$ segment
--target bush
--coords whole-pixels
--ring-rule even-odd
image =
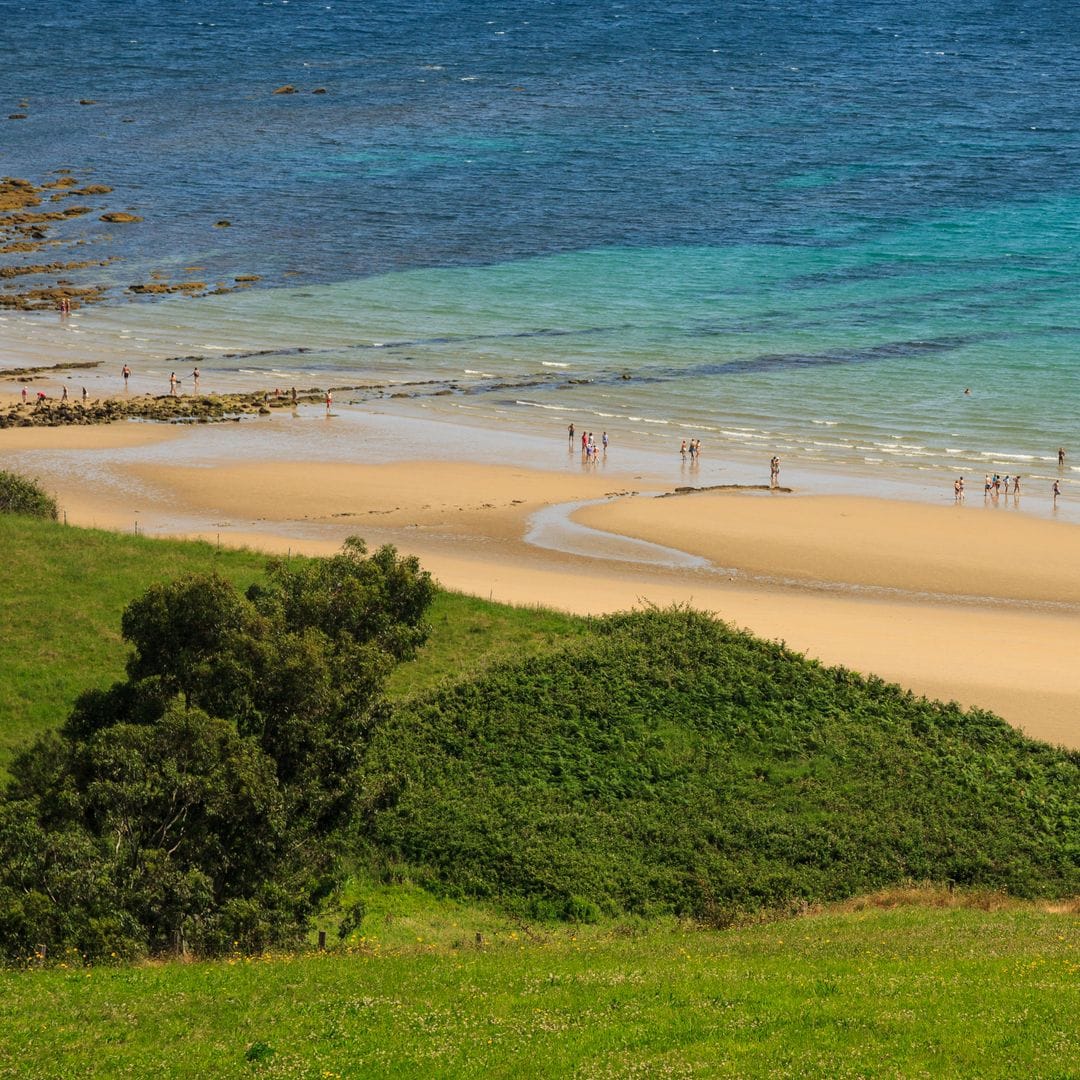
[[[589,635],[541,657],[516,659],[408,704],[377,724],[365,759],[366,841],[374,859],[408,864],[414,878],[445,894],[495,899],[530,918],[584,921],[604,915],[674,913],[722,927],[755,910],[787,911],[806,902],[836,900],[907,880],[930,880],[1006,890],[1019,895],[1070,895],[1080,889],[1080,754],[1037,744],[989,713],[931,702],[882,681],[826,667],[691,611],[650,611],[595,620]]]
[[[53,520],[58,519],[58,507],[56,501],[35,481],[21,475],[0,470],[0,513],[21,514]]]

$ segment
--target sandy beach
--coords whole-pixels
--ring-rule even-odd
[[[1080,748],[1080,527],[1016,514],[996,515],[978,506],[957,508],[860,497],[724,492],[650,498],[675,486],[669,477],[619,469],[614,453],[602,472],[589,471],[560,445],[541,469],[523,467],[510,454],[471,461],[456,442],[449,451],[462,460],[435,460],[433,455],[397,461],[379,432],[383,460],[372,461],[361,444],[343,450],[323,426],[302,434],[310,461],[284,460],[280,420],[207,435],[207,429],[130,423],[107,426],[0,431],[0,463],[38,475],[57,495],[71,522],[159,534],[199,536],[266,550],[326,553],[351,533],[416,554],[444,585],[504,602],[545,605],[580,613],[601,613],[647,603],[688,603],[822,660],[893,680],[917,692],[994,710],[1032,736]],[[384,420],[411,446],[409,419]],[[536,526],[539,514],[550,519],[542,541]]]

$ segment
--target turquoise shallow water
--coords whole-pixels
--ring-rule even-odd
[[[201,366],[205,387],[404,383],[390,404],[514,430],[578,423],[667,454],[695,435],[710,451],[755,461],[779,452],[787,462],[945,490],[958,473],[1019,472],[1044,489],[1057,474],[1055,449],[1063,443],[1080,463],[1076,420],[1080,334],[1080,125],[1080,22],[1073,6],[1051,3],[1020,9],[842,2],[805,10],[785,4],[541,3],[524,14],[501,5],[280,3],[149,5],[72,0],[61,17],[23,7],[7,13],[0,40],[12,62],[0,72],[0,99],[28,116],[4,126],[4,172],[38,177],[67,166],[114,185],[117,199],[147,219],[109,242],[120,260],[94,272],[117,286],[113,305],[81,312],[62,327],[49,317],[0,317],[4,357],[106,358],[109,368],[87,378],[93,390],[112,388],[114,367],[131,362],[138,386],[165,389],[169,370]],[[149,304],[123,302],[123,286],[156,271],[175,277],[195,263],[211,281],[259,272],[260,287],[246,294]],[[103,244],[104,226],[81,224],[79,238]],[[304,92],[276,97],[269,91],[287,81]]]

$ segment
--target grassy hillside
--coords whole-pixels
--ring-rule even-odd
[[[1080,892],[1080,756],[1030,742],[992,715],[926,702],[895,687],[822,666],[686,611],[583,620],[441,594],[430,614],[433,638],[417,660],[396,670],[390,689],[400,707],[377,728],[367,757],[366,816],[358,830],[363,868],[342,899],[367,906],[348,950],[198,963],[85,968],[77,955],[54,956],[45,970],[0,970],[0,1076],[657,1076],[1073,1075],[1080,1052],[1080,941],[1075,902],[1050,909],[942,889],[899,908],[881,899],[802,918],[745,925],[748,910],[793,911],[909,878],[993,885],[1034,896]],[[9,582],[0,598],[0,766],[16,740],[64,720],[78,691],[119,677],[126,652],[118,630],[121,610],[152,582],[211,567],[242,585],[261,575],[263,555],[83,530],[0,515]]]
[[[516,660],[411,704],[378,728],[367,756],[369,814],[363,830],[377,862],[406,863],[420,880],[450,895],[499,898],[540,917],[587,918],[619,912],[691,914],[721,926],[737,912],[839,898],[909,879],[1002,887],[1021,895],[1066,895],[1080,891],[1080,755],[1032,742],[991,714],[928,702],[894,686],[821,665],[692,612],[653,612],[598,619],[586,635],[543,656]]]
[[[122,676],[127,650],[119,635],[122,609],[152,584],[188,573],[213,569],[242,587],[260,577],[268,557],[261,553],[223,549],[202,542],[161,540],[90,529],[72,528],[27,517],[0,514],[0,549],[4,554],[4,586],[0,595],[0,778],[15,746],[66,719],[76,695],[84,689],[107,686]],[[398,669],[391,680],[390,692],[401,697],[431,687],[450,674],[458,676],[493,659],[538,650],[582,631],[586,621],[557,613],[512,608],[454,594],[441,593],[430,613],[433,636],[419,659]]]
[[[721,932],[707,932],[670,922],[537,932],[474,907],[432,903],[424,894],[402,888],[372,896],[362,944],[347,955],[330,953],[206,963],[0,973],[0,1075],[11,1077],[430,1077],[690,1076],[819,1077],[895,1076],[1070,1077],[1080,1057],[1080,931],[1075,917],[1014,905],[1004,910],[869,907]]]

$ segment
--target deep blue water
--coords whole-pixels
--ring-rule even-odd
[[[838,247],[952,211],[972,211],[1075,193],[1080,162],[1080,10],[1073,4],[814,3],[451,3],[197,2],[139,3],[73,0],[63,5],[0,3],[0,110],[29,100],[29,120],[3,124],[4,169],[15,175],[39,175],[59,166],[89,167],[154,221],[153,251],[175,247],[176,261],[209,260],[219,269],[295,269],[324,281],[410,267],[503,261],[538,254],[600,247],[753,244]],[[272,96],[284,82],[329,93]],[[207,228],[223,215],[234,222],[234,232]]]
[[[505,374],[563,363],[596,381],[587,389],[544,392],[531,405],[620,419],[642,416],[762,437],[788,452],[867,462],[924,459],[943,469],[950,453],[979,468],[1008,454],[1036,462],[1075,434],[1080,336],[1080,9],[1071,4],[821,2],[817,3],[480,3],[172,2],[159,4],[74,0],[62,6],[0,2],[0,115],[26,110],[28,120],[0,122],[3,173],[37,178],[63,166],[116,188],[109,208],[131,208],[146,219],[109,247],[124,258],[103,272],[120,284],[198,264],[210,280],[255,272],[282,291],[276,301],[234,297],[201,309],[206,326],[180,334],[185,351],[208,339],[236,342],[247,310],[259,309],[260,344],[329,346],[329,367],[361,366],[352,345],[400,340],[399,369]],[[608,394],[604,388],[628,369],[641,378]],[[888,448],[900,435],[922,451],[906,456]],[[959,388],[972,385],[979,403],[957,402]],[[823,424],[837,445],[813,446]],[[343,308],[355,315],[355,325],[334,324]],[[285,82],[301,93],[272,95]]]

